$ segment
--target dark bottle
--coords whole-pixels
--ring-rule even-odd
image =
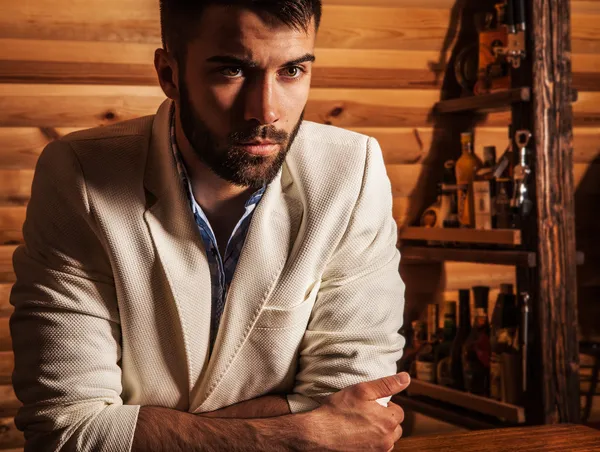
[[[438,315],[438,304],[429,304],[427,316],[428,320],[427,327],[428,325],[428,340],[419,350],[416,357],[416,367],[417,379],[430,383],[436,383],[435,353],[438,345],[437,335]]]
[[[470,334],[471,330],[470,301],[470,291],[467,289],[463,289],[459,291],[459,322],[456,336],[452,344],[451,355],[451,371],[455,389],[464,390],[464,383],[462,363],[462,348]]]
[[[475,318],[471,332],[466,342],[464,343],[462,355],[463,359],[463,372],[465,388],[468,392],[486,397],[489,393],[490,349],[490,328],[487,311],[489,291],[489,287],[478,286],[473,288],[476,309],[475,314]]]
[[[456,302],[453,301],[445,303],[444,325],[440,342],[435,352],[436,374],[437,384],[448,387],[454,387],[455,385],[452,375],[452,357],[451,355],[453,342],[456,336]]]
[[[501,284],[500,290],[492,316],[491,334],[490,341],[491,348],[490,371],[490,397],[496,400],[514,404],[520,403],[520,389],[521,361],[519,347],[519,310],[516,297],[513,292],[513,286],[509,284]]]
[[[414,378],[416,378],[416,368],[414,364],[416,355],[420,348],[427,340],[425,323],[421,321],[414,321],[411,323],[412,327],[412,340],[410,340],[405,348],[402,358],[398,361],[397,366],[398,372],[407,372]]]
[[[455,161],[449,160],[445,162],[442,182],[441,187],[442,197],[446,196],[449,203],[449,211],[443,222],[443,228],[460,228],[460,223],[458,217],[458,187],[456,182],[455,165]]]

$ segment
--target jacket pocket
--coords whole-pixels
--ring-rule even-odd
[[[320,287],[320,281],[317,281],[308,292],[308,294],[300,304],[289,308],[285,308],[273,306],[265,306],[262,310],[257,319],[255,324],[255,328],[266,329],[278,329],[289,328],[302,323],[307,324]]]

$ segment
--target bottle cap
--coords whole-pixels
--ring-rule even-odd
[[[469,303],[470,299],[470,290],[468,289],[460,289],[459,292],[459,299],[460,303],[467,302],[465,303]]]
[[[461,142],[463,145],[472,143],[473,138],[473,134],[470,132],[464,132],[466,133],[461,133]]]

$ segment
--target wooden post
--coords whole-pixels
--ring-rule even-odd
[[[541,387],[542,415],[540,421],[547,424],[562,422],[575,423],[579,421],[579,376],[577,330],[576,260],[574,211],[573,150],[572,130],[573,116],[571,104],[572,94],[570,10],[570,0],[533,0],[533,31],[534,53],[531,57],[533,61],[533,93],[535,124],[537,209],[539,243],[538,247],[539,283],[538,287],[539,309],[535,312],[533,321],[538,323],[536,330],[541,333],[538,350],[541,354]]]

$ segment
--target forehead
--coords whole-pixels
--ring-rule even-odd
[[[195,37],[189,44],[188,53],[188,58],[203,61],[213,56],[220,55],[228,55],[249,58],[266,66],[280,64],[313,51],[315,42],[315,34],[314,19],[307,31],[284,24],[265,14],[259,14],[246,8],[229,6],[211,5],[204,12],[196,30]]]

